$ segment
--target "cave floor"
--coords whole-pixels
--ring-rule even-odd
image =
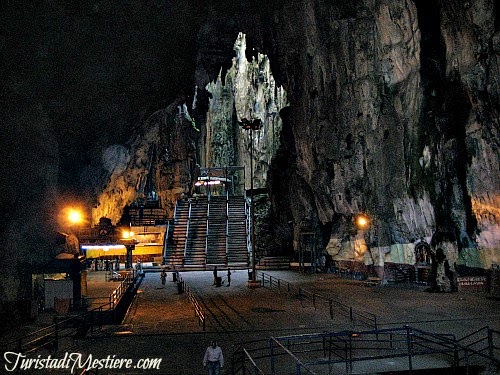
[[[204,352],[211,339],[217,339],[226,355],[226,365],[221,374],[230,374],[230,355],[235,345],[243,341],[268,339],[271,335],[275,337],[317,332],[351,330],[362,331],[373,329],[357,321],[353,325],[345,315],[335,313],[332,320],[327,303],[316,299],[316,309],[311,300],[300,299],[293,289],[298,287],[353,307],[353,311],[374,313],[377,317],[378,328],[400,328],[407,324],[415,328],[442,334],[453,334],[460,338],[487,325],[494,329],[500,329],[499,302],[488,298],[486,293],[461,292],[451,293],[429,293],[425,291],[426,287],[413,284],[399,284],[379,286],[366,286],[360,281],[340,278],[333,274],[303,274],[292,271],[262,271],[280,281],[280,289],[267,287],[252,289],[248,287],[248,275],[246,270],[232,270],[231,285],[227,286],[226,273],[221,270],[223,284],[220,288],[213,285],[212,271],[184,272],[180,275],[204,308],[207,317],[205,331],[195,316],[193,308],[185,294],[179,294],[177,285],[169,271],[166,285],[162,286],[159,272],[149,269],[139,287],[138,293],[122,325],[106,327],[100,334],[79,341],[75,349],[88,353],[103,353],[132,358],[162,358],[162,374],[203,374],[202,360]],[[431,363],[416,358],[414,364],[415,368],[447,366],[438,359]],[[398,361],[405,367],[405,360],[386,360],[386,369],[398,368]],[[360,364],[356,368],[359,373],[374,373]],[[292,284],[292,293],[287,292],[286,281]],[[261,278],[262,273],[258,271],[257,278]]]
[[[202,364],[203,353],[212,338],[218,341],[226,357],[226,364],[221,374],[231,374],[231,354],[238,343],[253,340],[268,340],[271,335],[275,337],[329,331],[367,331],[373,328],[358,321],[352,324],[346,316],[335,312],[332,319],[329,313],[328,303],[316,298],[316,309],[311,300],[301,299],[296,291],[298,287],[352,307],[355,312],[376,314],[378,328],[400,328],[407,324],[412,327],[440,334],[454,334],[458,339],[485,326],[500,330],[499,301],[492,299],[485,293],[462,291],[454,293],[430,293],[425,291],[426,287],[413,284],[390,284],[382,286],[366,286],[360,281],[340,278],[333,274],[303,274],[293,271],[261,271],[280,281],[280,289],[270,287],[252,289],[248,287],[248,270],[232,270],[231,285],[227,286],[226,271],[218,271],[224,282],[220,288],[213,285],[212,271],[181,272],[181,277],[197,297],[206,314],[205,332],[195,316],[194,310],[185,293],[180,294],[170,271],[165,286],[161,284],[159,269],[147,269],[136,296],[122,324],[104,327],[85,338],[66,342],[64,351],[75,352],[100,358],[110,355],[119,358],[143,359],[162,358],[160,370],[99,370],[99,374],[115,373],[134,374],[205,374]],[[88,278],[89,294],[103,295],[117,283],[103,283],[98,272]],[[382,368],[386,371],[406,367],[405,359],[385,360]],[[439,358],[431,362],[415,358],[414,368],[447,366]],[[372,369],[360,364],[355,366],[353,373],[379,373],[371,363]],[[345,373],[345,367],[331,368],[328,373]],[[292,292],[287,292],[287,281],[291,285]],[[256,279],[261,279],[262,274],[259,270]]]

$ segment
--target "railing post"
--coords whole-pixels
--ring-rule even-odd
[[[352,341],[352,335],[353,334],[349,335],[349,373],[352,373],[353,365]]]
[[[347,340],[344,344],[345,361],[346,367],[346,374],[348,374],[350,373],[349,369],[348,350]]]
[[[59,331],[59,326],[58,321],[56,316],[54,319],[55,329],[54,346],[53,351],[56,352],[58,351]]]
[[[469,375],[469,357],[467,348],[465,348],[465,353],[464,353],[466,365],[466,374]]]
[[[94,325],[94,318],[93,320],[94,314],[94,310],[91,310],[90,313],[90,330],[91,334],[93,333]]]
[[[102,330],[103,321],[102,306],[100,306],[99,309],[99,330]]]
[[[329,361],[331,361],[332,355],[332,334],[330,331],[329,336]]]
[[[493,358],[494,356],[494,350],[493,337],[493,333],[492,329],[488,328],[487,330],[488,338],[488,350],[489,356]]]
[[[270,348],[271,366],[271,374],[274,375],[275,375],[275,370],[274,355],[273,340],[272,338],[269,340],[270,344]]]
[[[412,334],[411,330],[409,326],[406,326],[407,342],[408,355],[409,373],[412,374],[412,358],[413,354],[412,339]]]
[[[322,342],[323,348],[323,357],[326,357],[326,338],[323,334],[323,344]]]
[[[454,345],[454,357],[453,366],[456,367],[454,366],[458,367],[460,362],[458,347],[458,346],[455,340]]]

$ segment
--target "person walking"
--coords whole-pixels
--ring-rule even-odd
[[[214,266],[213,273],[213,285],[216,285],[218,275],[217,266]]]
[[[228,266],[227,273],[227,287],[231,286],[230,285],[231,279],[231,272],[229,267]]]
[[[166,273],[165,269],[162,269],[160,277],[161,279],[161,283],[163,288],[165,288],[166,278]]]
[[[224,365],[224,361],[223,354],[221,348],[217,344],[216,340],[212,340],[211,345],[207,347],[203,360],[203,366],[208,368],[208,375],[220,375],[220,369],[222,369]]]

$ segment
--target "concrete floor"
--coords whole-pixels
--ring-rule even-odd
[[[202,365],[203,354],[211,339],[217,339],[226,357],[226,365],[221,374],[230,374],[231,354],[237,344],[243,341],[262,340],[265,345],[270,336],[283,336],[315,332],[352,330],[363,331],[371,328],[358,322],[353,325],[345,315],[335,313],[332,319],[329,313],[328,304],[317,302],[315,308],[311,301],[299,300],[297,293],[288,293],[286,287],[279,289],[260,288],[248,289],[248,275],[246,270],[233,270],[231,286],[213,287],[213,276],[211,271],[187,272],[180,273],[183,279],[197,297],[206,312],[206,331],[203,330],[186,295],[180,293],[170,271],[164,288],[161,284],[160,273],[147,270],[136,297],[122,325],[108,326],[93,336],[67,343],[67,352],[77,352],[99,358],[104,358],[109,355],[118,358],[129,358],[133,360],[161,358],[160,370],[99,370],[97,374],[138,374],[189,375],[206,373]],[[295,288],[299,287],[353,307],[355,311],[376,314],[379,328],[400,327],[406,324],[416,328],[443,334],[455,334],[458,338],[485,326],[500,330],[499,300],[490,299],[486,293],[459,292],[447,294],[425,293],[425,287],[407,284],[366,287],[360,281],[341,279],[332,274],[302,274],[291,271],[263,271],[268,275],[281,279],[282,287],[287,280]],[[105,296],[107,288],[113,286],[113,282],[101,283],[98,273],[89,277],[89,294]],[[380,368],[393,371],[398,368],[398,360],[387,360]],[[359,366],[354,369],[354,373],[376,373],[379,369]],[[345,370],[345,366],[325,372],[335,374]],[[414,365],[423,367],[440,363],[419,363],[417,359]],[[225,272],[219,270],[219,275],[225,279]],[[289,374],[296,373],[292,365]]]
[[[195,316],[193,308],[184,294],[178,294],[177,286],[169,272],[166,285],[162,287],[159,272],[148,272],[140,285],[137,296],[122,326],[110,327],[98,337],[82,340],[78,348],[89,352],[107,353],[134,358],[162,358],[160,374],[203,374],[202,360],[205,349],[211,339],[217,339],[226,355],[227,366],[221,374],[229,374],[230,355],[239,341],[266,340],[271,336],[282,336],[324,331],[367,330],[371,328],[359,322],[352,325],[346,316],[338,314],[331,318],[327,303],[316,302],[316,310],[311,301],[300,300],[296,293],[288,293],[284,286],[280,290],[267,288],[249,289],[247,270],[233,270],[231,286],[214,287],[212,272],[182,272],[181,276],[204,308],[207,318],[205,332]],[[342,279],[332,274],[302,274],[290,271],[265,271],[269,275],[291,283],[294,288],[299,286],[307,290],[341,302],[360,312],[369,312],[376,315],[379,328],[400,327],[406,324],[419,329],[445,334],[455,334],[458,338],[487,325],[495,329],[500,329],[499,301],[488,299],[486,294],[461,292],[449,294],[438,294],[425,292],[425,287],[407,284],[367,287],[358,281]],[[218,274],[225,279],[225,271]],[[397,367],[394,361],[386,361]]]

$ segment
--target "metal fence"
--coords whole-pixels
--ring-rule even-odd
[[[177,280],[179,292],[183,292],[187,295],[189,302],[194,306],[195,315],[198,319],[198,324],[202,326],[203,331],[207,330],[206,329],[206,315],[202,307],[194,293],[191,290],[189,286],[182,278],[177,271],[176,281]]]
[[[370,368],[372,372],[383,371],[385,362],[398,363],[397,371],[412,371],[418,369],[424,363],[429,367],[433,362],[437,366],[454,368],[465,367],[466,372],[478,363],[500,366],[497,343],[500,336],[500,332],[485,327],[459,340],[453,335],[435,334],[407,326],[400,328],[365,331],[328,332],[277,337],[270,337],[266,342],[262,340],[246,342],[237,346],[234,350],[232,365],[232,374],[320,374],[350,374],[359,372],[363,363]]]
[[[59,349],[59,344],[61,339],[69,337],[76,338],[85,336],[89,330],[92,334],[95,329],[101,330],[103,325],[110,322],[115,323],[116,315],[116,309],[122,297],[134,287],[136,280],[135,274],[127,275],[117,288],[110,293],[105,302],[89,310],[76,313],[69,316],[55,316],[52,324],[5,343],[1,346],[6,350],[10,350],[15,349],[17,352],[25,354],[32,353],[44,349],[55,352]]]
[[[261,279],[262,286],[272,289],[285,290],[287,293],[296,295],[300,301],[309,301],[313,306],[315,310],[319,307],[326,307],[329,312],[330,318],[334,319],[335,315],[347,317],[352,325],[361,324],[374,329],[378,329],[377,317],[375,314],[357,309],[355,309],[351,306],[346,305],[341,302],[317,293],[311,292],[301,287],[295,285],[289,282],[262,272],[258,270],[257,275],[259,279]]]

